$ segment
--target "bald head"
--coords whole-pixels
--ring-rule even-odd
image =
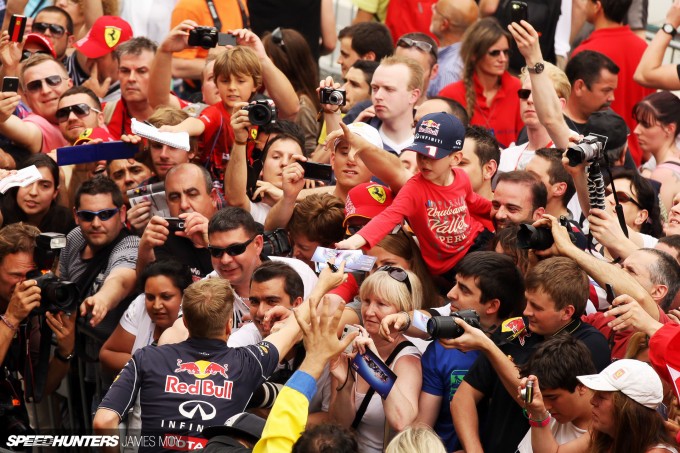
[[[440,41],[440,46],[443,47],[458,42],[467,28],[479,19],[479,8],[477,4],[474,0],[439,0],[435,5],[431,25],[431,31]]]

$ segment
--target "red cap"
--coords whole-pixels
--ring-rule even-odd
[[[50,39],[43,35],[36,33],[29,33],[24,36],[24,47],[29,44],[33,43],[48,51],[53,58],[57,58],[56,52],[54,48]]]
[[[106,128],[100,127],[92,128],[85,129],[74,143],[74,145],[79,145],[87,143],[96,139],[101,139],[105,142],[115,141],[115,139],[109,132]]]
[[[356,216],[371,219],[378,215],[388,206],[392,203],[393,199],[392,191],[388,188],[379,184],[370,182],[360,184],[351,189],[348,193],[345,206],[345,218],[342,225],[345,226],[348,219]]]
[[[120,17],[116,16],[101,16],[95,22],[93,26],[86,36],[75,43],[74,47],[88,58],[95,59],[106,55],[116,49],[118,45],[132,38],[133,34],[130,24]]]

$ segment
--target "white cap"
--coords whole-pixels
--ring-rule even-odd
[[[383,147],[383,143],[378,130],[372,126],[366,123],[360,122],[356,122],[348,125],[348,129],[353,133],[363,138],[375,146],[382,149]]]
[[[609,392],[620,391],[633,400],[644,406],[655,410],[662,401],[663,397],[662,381],[652,367],[641,361],[630,359],[622,359],[614,362],[598,374],[577,376],[581,383],[592,390]]]

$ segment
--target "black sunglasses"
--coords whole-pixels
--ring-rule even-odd
[[[278,27],[272,32],[271,36],[272,38],[272,42],[276,45],[280,47],[285,47],[282,31],[280,27]]]
[[[517,92],[520,99],[524,100],[528,100],[528,99],[531,94],[531,89],[519,89]]]
[[[258,236],[256,235],[247,241],[242,243],[233,244],[229,246],[225,247],[217,247],[208,245],[208,250],[211,256],[215,258],[221,258],[225,253],[231,257],[238,256],[244,253],[249,244]]]
[[[412,294],[412,288],[408,276],[407,272],[403,269],[399,267],[391,266],[380,266],[376,271],[383,271],[387,272],[390,277],[397,281],[405,284],[409,293]]]
[[[38,79],[27,83],[26,86],[27,91],[32,92],[36,92],[42,89],[43,81],[50,87],[55,87],[59,85],[64,79],[59,75],[52,75],[54,76],[49,76],[43,79]]]
[[[77,217],[82,220],[88,222],[92,222],[96,216],[102,221],[106,221],[113,217],[117,213],[119,212],[119,208],[113,208],[109,209],[105,209],[98,211],[80,210],[76,212]]]
[[[403,37],[398,40],[397,45],[398,47],[409,48],[414,47],[424,52],[432,55],[436,61],[437,57],[437,52],[430,43],[423,41],[415,40]]]
[[[36,54],[40,54],[51,55],[51,53],[46,51],[38,51],[32,52],[28,50],[24,50],[22,53],[21,60],[19,61],[24,61],[31,57],[32,55]]]
[[[101,111],[84,103],[80,103],[69,106],[60,108],[56,112],[56,118],[59,123],[67,121],[69,117],[72,111],[78,118],[83,118],[89,115],[90,111],[93,111],[97,113],[101,113]]]
[[[66,33],[66,29],[61,25],[43,22],[34,22],[32,26],[32,31],[36,33],[44,34],[49,29],[50,34],[56,38],[60,38]]]
[[[504,50],[499,49],[495,49],[487,52],[490,57],[497,58],[502,52],[506,57],[509,56],[510,50],[511,49],[502,49]]]

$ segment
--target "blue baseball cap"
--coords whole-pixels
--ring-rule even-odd
[[[465,128],[457,117],[447,113],[440,112],[426,115],[418,122],[415,129],[414,142],[403,150],[414,151],[435,159],[440,159],[462,149],[465,135]]]

